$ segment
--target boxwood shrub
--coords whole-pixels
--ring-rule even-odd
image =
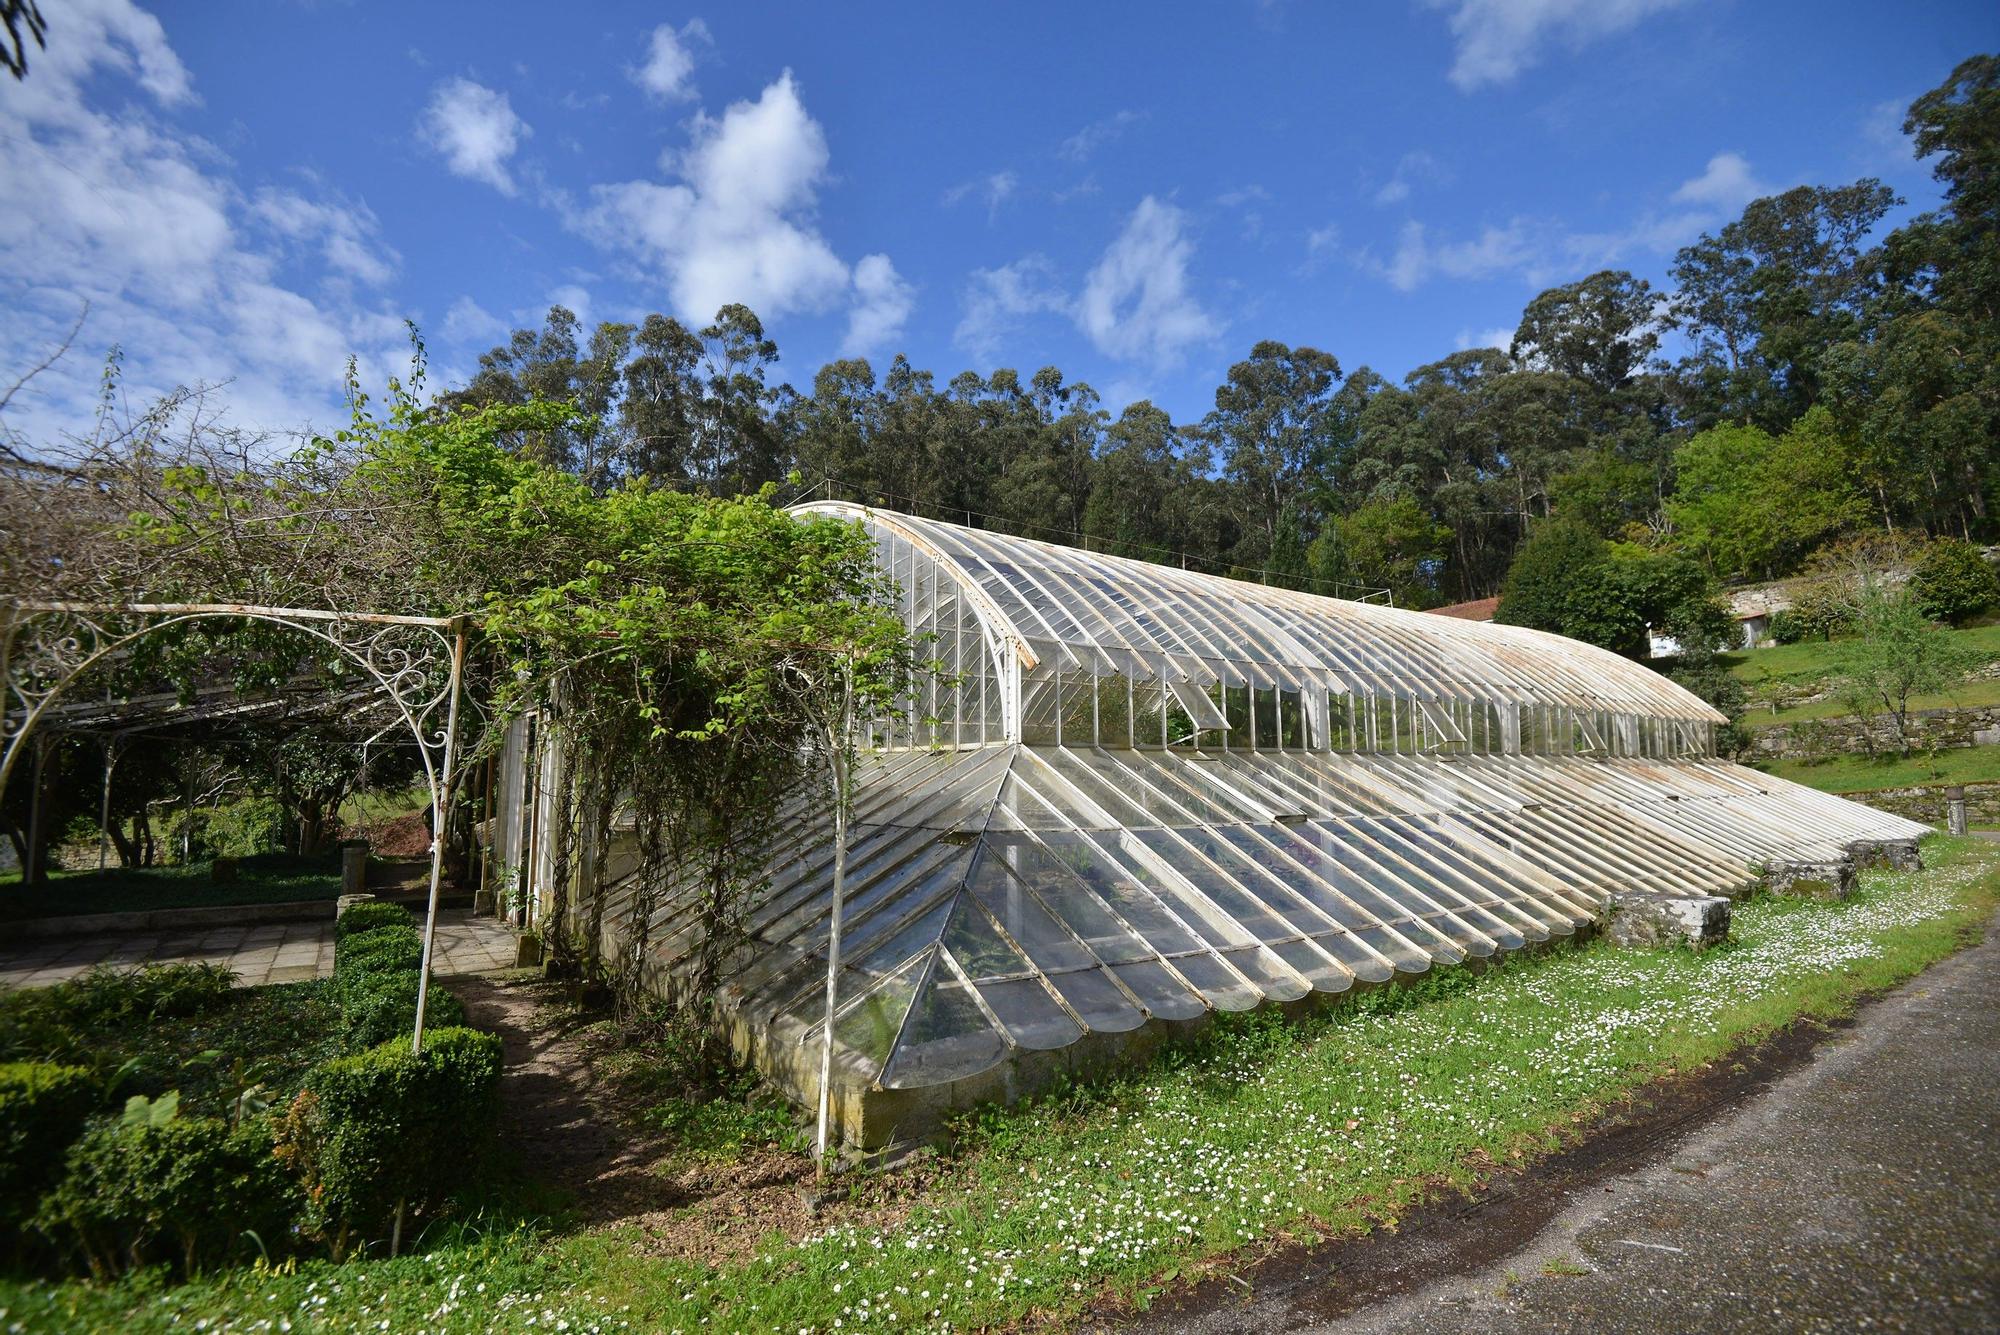
[[[101,1120],[68,1150],[62,1182],[44,1198],[34,1224],[64,1255],[80,1260],[99,1279],[163,1262],[185,1275],[285,1247],[299,1196],[274,1155],[271,1124],[259,1116],[234,1129],[221,1119],[176,1117],[162,1121]]]
[[[419,982],[419,973],[413,969],[391,973],[355,973],[341,984],[338,996],[348,1049],[370,1048],[397,1036],[409,1034],[414,1024]],[[433,979],[427,999],[426,1028],[461,1025],[465,1017],[461,1003]]]
[[[399,927],[415,929],[412,914],[400,905],[381,901],[364,901],[351,906],[337,918],[335,929],[336,941],[381,927]]]
[[[498,1036],[466,1028],[449,1027],[427,1032],[423,1052],[414,1055],[406,1036],[317,1067],[279,1122],[277,1154],[305,1187],[307,1227],[328,1242],[337,1258],[388,1234],[399,1200],[418,1216],[439,1210],[475,1171],[497,1122],[502,1046]]]
[[[354,933],[338,940],[335,949],[334,981],[337,988],[344,986],[350,979],[362,974],[381,974],[414,971],[421,965],[422,939],[412,924],[407,922],[398,926],[381,926]]]
[[[100,1090],[91,1072],[82,1067],[36,1062],[0,1063],[0,1250],[11,1244],[62,1166],[64,1150],[83,1133],[86,1119],[100,1099]]]

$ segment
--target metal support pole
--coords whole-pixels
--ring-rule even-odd
[[[826,1165],[831,1099],[830,1089],[842,927],[850,776],[846,751],[851,725],[852,695],[852,660],[843,658],[839,719],[831,739],[835,805],[834,810],[835,837],[825,1010],[819,1081],[815,1150],[816,1172],[823,1177]]]
[[[46,764],[50,741],[46,734],[39,734],[33,740],[33,766],[31,778],[30,807],[26,845],[27,855],[23,870],[23,885],[32,885],[39,882],[43,873],[44,846],[46,841],[44,789],[46,784]]]
[[[441,766],[442,774],[432,776],[433,833],[428,900],[412,1046],[412,1054],[421,1052],[428,990],[435,943],[447,810],[456,776],[455,768],[457,763],[456,735],[467,634],[464,622],[457,623],[449,682],[449,701]]]
[[[99,854],[98,870],[102,872],[107,869],[110,838],[109,831],[109,813],[112,781],[117,757],[116,738],[106,738],[102,745],[104,763],[101,790]]]

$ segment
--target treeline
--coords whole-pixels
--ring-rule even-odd
[[[1798,188],[1750,203],[1739,218],[1678,252],[1665,292],[1624,271],[1603,271],[1544,292],[1527,305],[1509,349],[1461,350],[1392,382],[1366,366],[1345,371],[1333,353],[1265,340],[1230,369],[1206,416],[1180,424],[1144,400],[1111,417],[1092,388],[1058,370],[963,372],[944,384],[899,356],[883,371],[858,358],[826,364],[804,392],[775,379],[778,350],[750,309],[731,305],[698,331],[662,315],[585,330],[565,308],[481,357],[479,375],[447,401],[471,405],[571,398],[592,414],[587,426],[525,436],[511,444],[602,486],[639,474],[674,487],[728,494],[776,482],[789,494],[852,499],[1331,593],[1386,587],[1399,605],[1422,607],[1498,594],[1525,538],[1553,517],[1619,549],[1675,555],[1717,578],[1783,576],[1832,538],[1872,529],[1993,540],[2000,474],[2000,57],[1974,56],[1911,106],[1905,126],[1945,189],[1943,205],[1876,239],[1878,225],[1901,201],[1877,180]]]

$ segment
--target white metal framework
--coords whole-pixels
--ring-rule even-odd
[[[1853,841],[1913,838],[1927,828],[1717,760],[1714,710],[1664,677],[1607,652],[1547,634],[1305,595],[834,502],[799,511],[863,524],[900,588],[904,621],[937,667],[920,677],[899,718],[869,727],[848,827],[835,1032],[836,1081],[866,1090],[915,1090],[969,1081],[1023,1053],[1061,1049],[1088,1036],[1345,989],[1575,933],[1621,889],[1693,895],[1740,892],[1767,860],[1841,857]],[[727,1000],[772,1041],[816,1052],[823,1038],[836,857],[831,801],[814,792],[796,798],[770,835],[769,870],[729,976]],[[672,970],[703,921],[697,897],[667,895],[648,936],[658,966]]]
[[[399,729],[406,730],[419,753],[430,798],[433,836],[413,1050],[421,1050],[439,900],[447,810],[460,778],[457,741],[469,619],[231,604],[70,603],[0,599],[0,790],[4,790],[17,761],[32,747],[38,772],[48,717],[67,691],[150,635],[185,624],[253,621],[282,627],[317,639],[362,672],[372,685],[363,704],[386,704],[393,719],[369,741]],[[172,712],[172,701],[154,700],[150,713]],[[147,701],[124,702],[145,714]],[[38,804],[41,775],[32,782]]]

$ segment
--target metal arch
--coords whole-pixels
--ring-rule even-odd
[[[967,573],[960,563],[906,516],[845,502],[821,501],[793,507],[793,513],[809,513],[875,524],[898,537],[923,554],[950,578],[975,615],[986,644],[1000,688],[1005,741],[1019,741],[1022,722],[1021,673],[1033,670],[1040,661],[1013,620],[984,587]]]
[[[0,600],[0,733],[7,741],[0,759],[0,792],[4,790],[21,750],[52,704],[89,670],[144,637],[173,626],[212,620],[254,620],[298,631],[326,643],[373,678],[411,733],[423,764],[432,808],[432,863],[412,1051],[421,1050],[440,889],[446,806],[458,781],[456,737],[467,639],[467,619],[287,608],[245,604],[107,604]],[[441,656],[449,659],[446,684],[436,692],[424,693]],[[138,629],[120,633],[102,622],[123,615],[146,619]],[[401,631],[417,631],[419,644],[398,643],[390,637]],[[30,630],[27,654],[18,652],[24,630]],[[363,628],[345,639],[336,630],[350,626]],[[446,711],[441,727],[435,715],[441,706]],[[34,635],[36,625],[45,624],[47,633]]]
[[[1345,690],[1392,698],[1465,701],[1499,706],[1534,704],[1560,712],[1566,723],[1574,711],[1605,711],[1700,727],[1720,718],[1705,702],[1647,669],[1590,645],[1517,627],[1476,624],[1237,581],[1024,538],[838,502],[813,502],[796,510],[864,520],[877,532],[956,560],[953,574],[983,623],[1006,626],[1024,650],[1022,624],[1006,610],[1015,595],[1063,656],[1095,661],[1109,652],[1141,655],[1145,677],[1163,680],[1174,670],[1199,681],[1215,670],[1213,660],[1237,665],[1249,685],[1304,691]],[[1123,600],[1156,613],[1152,625],[1127,627]],[[1129,643],[1136,628],[1152,646]],[[1679,747],[1699,754],[1704,748],[1689,740]]]

